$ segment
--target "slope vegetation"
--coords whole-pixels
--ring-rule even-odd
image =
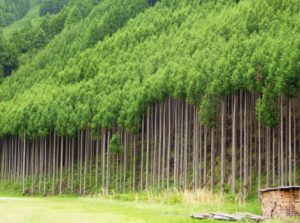
[[[257,110],[261,119],[269,126],[277,125],[277,99],[281,94],[290,97],[297,95],[300,88],[299,62],[300,58],[300,2],[295,0],[267,1],[262,0],[224,1],[178,1],[162,0],[152,6],[147,0],[99,1],[69,1],[58,13],[44,16],[20,30],[16,30],[20,35],[5,36],[17,52],[12,57],[18,61],[13,64],[14,73],[2,80],[0,87],[0,136],[22,134],[26,131],[29,138],[44,136],[54,129],[61,134],[73,134],[77,129],[96,128],[112,128],[116,122],[130,131],[138,128],[142,115],[149,105],[169,97],[184,99],[202,108],[200,114],[205,125],[213,125],[215,112],[222,97],[241,90],[261,93],[261,97],[257,103]]]

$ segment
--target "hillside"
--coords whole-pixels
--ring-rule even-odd
[[[35,6],[38,2],[38,0],[1,0],[0,3],[0,27],[8,26],[9,25],[16,21],[21,19],[28,13],[31,8]]]
[[[0,89],[0,99],[1,135],[23,133],[25,129],[34,136],[43,135],[53,129],[59,130],[62,134],[71,133],[76,129],[92,126],[97,127],[110,127],[117,121],[128,129],[137,122],[137,118],[145,111],[147,105],[162,100],[168,96],[186,99],[206,109],[213,102],[209,99],[243,90],[262,92],[261,106],[262,114],[271,111],[265,121],[269,124],[273,124],[274,104],[279,95],[295,95],[299,90],[299,1],[246,1],[226,3],[221,2],[215,3],[207,2],[201,3],[185,1],[161,1],[151,8],[146,1],[105,1],[98,3],[86,2],[74,2],[58,14],[43,18],[39,24],[16,30],[20,35],[12,35],[14,39],[8,41],[15,44],[18,52],[18,67],[11,76],[3,80]],[[70,120],[69,126],[60,126],[61,115]],[[65,106],[59,106],[59,102],[64,102]]]
[[[176,187],[183,190],[209,186],[214,190],[215,181],[222,192],[232,190],[245,194],[260,187],[262,183],[274,186],[299,182],[299,153],[296,149],[299,144],[298,126],[300,121],[299,104],[300,76],[300,2],[296,0],[251,0],[231,1],[161,0],[157,1],[139,0],[83,0],[29,2],[23,11],[9,17],[9,9],[0,9],[5,21],[0,36],[0,136],[3,147],[2,153],[3,179],[23,180],[23,191],[31,185],[31,192],[35,191],[33,178],[39,176],[39,185],[43,179],[45,190],[62,193],[67,180],[69,191],[74,191],[70,184],[71,169],[77,168],[78,179],[75,183],[76,191],[81,194],[98,190],[101,172],[102,190],[109,191],[113,186],[118,191],[135,190],[139,183],[140,189]],[[90,176],[89,186],[86,190],[85,174],[95,172],[95,183]],[[5,157],[18,159],[14,164],[5,161]],[[31,166],[30,162],[36,159],[38,167]],[[15,170],[5,175],[12,164]]]

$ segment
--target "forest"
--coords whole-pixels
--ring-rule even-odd
[[[10,1],[12,5],[0,0],[0,181],[17,184],[23,193],[56,194],[74,193],[85,194],[138,191],[195,191],[201,187],[224,193],[238,194],[244,198],[257,194],[257,189],[279,186],[300,184],[300,22],[300,2],[296,0],[248,0],[234,1],[160,0],[156,1],[140,0],[128,0]]]

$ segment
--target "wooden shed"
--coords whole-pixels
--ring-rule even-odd
[[[260,193],[262,202],[263,216],[266,218],[290,217],[295,216],[300,216],[300,186],[287,186],[285,187],[269,188],[260,190]]]

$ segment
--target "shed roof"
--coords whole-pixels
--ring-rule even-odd
[[[279,186],[281,187],[272,188],[260,189],[259,191],[260,193],[265,192],[277,190],[285,190],[296,189],[300,189],[300,186]]]

